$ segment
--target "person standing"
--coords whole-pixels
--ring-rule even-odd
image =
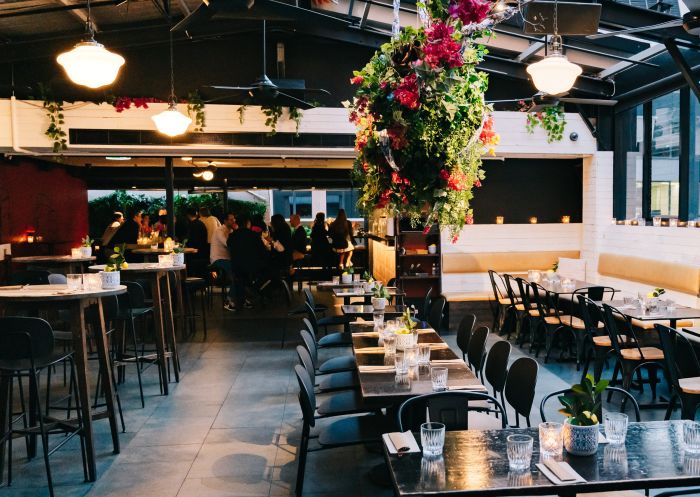
[[[112,247],[123,244],[132,245],[137,244],[141,224],[142,212],[140,209],[135,209],[128,212],[129,218],[118,229],[111,239],[108,246]]]
[[[315,217],[314,223],[312,227],[311,236],[311,254],[314,262],[324,268],[327,268],[331,266],[332,256],[332,250],[328,235],[328,230],[325,219],[325,213],[322,212],[318,212]]]
[[[339,255],[339,265],[340,269],[352,266],[352,254],[354,249],[353,238],[353,231],[351,223],[347,218],[345,210],[341,208],[338,212],[336,219],[332,222],[329,228],[329,234],[331,238],[333,251]]]
[[[245,298],[245,289],[259,277],[268,260],[268,252],[259,233],[254,232],[251,228],[251,221],[247,214],[242,213],[237,216],[238,228],[229,235],[227,245],[231,258],[231,266],[233,271],[236,307],[253,308],[252,303]]]
[[[288,275],[292,261],[293,245],[291,233],[291,229],[281,214],[276,214],[272,216],[270,221],[272,244],[270,252],[271,258],[271,271],[269,276],[276,279],[281,274]]]
[[[231,256],[227,244],[228,239],[230,235],[236,227],[236,219],[233,213],[228,213],[222,225],[215,229],[211,240],[210,249],[210,262],[212,267],[217,271],[223,272],[229,284],[228,297],[224,308],[229,311],[234,312],[237,310],[235,304],[235,299],[234,278],[231,263]]]
[[[211,243],[213,235],[216,229],[222,225],[219,220],[216,216],[212,216],[209,207],[199,207],[199,215],[200,219],[206,227],[207,231],[207,239],[208,243]]]
[[[295,261],[303,259],[307,251],[307,246],[308,240],[306,231],[301,224],[301,219],[299,215],[295,213],[290,216],[290,224],[293,230],[292,241],[293,252],[292,257],[293,261]]]
[[[189,222],[185,238],[187,239],[187,247],[193,248],[197,250],[197,254],[192,254],[192,259],[209,259],[209,247],[207,231],[205,224],[198,218],[197,210],[193,208],[187,208],[186,215]]]
[[[141,226],[141,235],[149,238],[153,230],[150,224],[150,217],[147,213],[142,215]]]
[[[115,234],[119,229],[124,221],[124,217],[122,213],[118,211],[114,211],[112,218],[112,222],[108,225],[103,234],[101,238],[101,243],[103,247],[109,246],[111,240]]]

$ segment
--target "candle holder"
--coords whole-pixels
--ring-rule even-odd
[[[658,227],[662,225],[662,218],[659,216],[654,216],[652,222],[653,222],[653,226]]]
[[[669,227],[678,227],[678,219],[676,218],[670,218],[669,221]]]
[[[538,220],[539,219],[535,216],[533,216],[529,218],[529,223],[532,224],[537,224]]]
[[[496,219],[496,224],[504,224],[504,216],[497,216]]]
[[[562,454],[563,442],[563,424],[556,422],[544,422],[539,424],[539,433],[540,453],[545,456],[556,456]]]
[[[569,224],[571,219],[569,215],[564,215],[563,217],[562,215],[561,222],[564,224]]]

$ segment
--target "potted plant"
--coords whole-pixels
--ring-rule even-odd
[[[566,451],[573,455],[584,456],[595,454],[598,448],[599,426],[598,414],[601,410],[601,395],[608,385],[609,380],[600,380],[596,383],[593,376],[589,374],[584,379],[581,384],[572,385],[571,392],[558,398],[563,407],[559,412],[567,416],[563,429],[563,440]]]
[[[387,303],[389,297],[389,293],[384,285],[378,284],[380,285],[375,286],[371,300],[372,305],[375,310],[383,310]]]
[[[126,250],[125,243],[120,246],[114,246],[114,253],[110,256],[104,270],[99,273],[101,278],[102,288],[105,289],[117,288],[120,284],[120,270],[128,268],[128,264],[125,260],[125,256],[124,255]]]
[[[354,268],[352,267],[347,267],[343,272],[341,275],[341,283],[345,284],[349,284],[352,283],[352,280],[354,272]]]
[[[82,257],[87,258],[92,256],[92,245],[94,240],[89,237],[89,235],[87,235],[81,239],[81,246],[80,248]]]
[[[184,239],[181,243],[176,243],[173,247],[172,251],[173,255],[173,264],[177,266],[185,265],[185,252],[186,244],[188,240]]]
[[[363,275],[363,283],[364,291],[367,292],[372,292],[375,286],[375,281],[372,275],[367,271],[365,271]]]

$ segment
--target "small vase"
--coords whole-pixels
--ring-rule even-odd
[[[387,303],[387,299],[385,298],[380,298],[372,297],[371,301],[372,305],[375,310],[384,310]]]
[[[584,426],[572,425],[568,418],[563,425],[563,441],[564,447],[568,453],[578,456],[588,456],[597,453],[599,442],[599,424],[588,426]]]
[[[173,256],[173,265],[177,266],[181,266],[185,264],[185,254],[183,253],[174,253]]]
[[[342,274],[341,277],[341,283],[344,284],[348,284],[352,283],[352,274]]]
[[[396,339],[396,350],[405,350],[406,347],[410,347],[414,345],[414,338],[412,333],[407,334],[405,333],[395,333]]]
[[[84,247],[80,247],[82,257],[84,258],[88,258],[92,256],[92,247],[88,247],[82,246]]]
[[[101,285],[103,289],[112,289],[116,288],[120,286],[120,271],[113,271],[109,272],[105,271],[100,272],[101,281]]]

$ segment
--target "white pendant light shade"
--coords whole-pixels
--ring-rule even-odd
[[[206,181],[211,181],[214,177],[214,173],[212,170],[208,169],[206,169],[202,174],[202,179]]]
[[[532,78],[535,86],[538,90],[547,94],[554,95],[566,92],[571,89],[575,82],[577,77],[582,73],[581,67],[568,61],[567,57],[561,54],[556,52],[547,56],[542,60],[528,66],[526,70]]]
[[[109,51],[101,44],[93,40],[77,43],[72,50],[62,53],[57,57],[57,61],[64,69],[69,78],[76,84],[92,88],[98,88],[112,84],[115,80],[120,69],[125,64],[125,59],[120,55]]]
[[[171,103],[167,110],[152,116],[154,122],[158,131],[166,135],[173,137],[185,133],[192,121],[192,119],[179,112],[176,107],[175,103]]]

